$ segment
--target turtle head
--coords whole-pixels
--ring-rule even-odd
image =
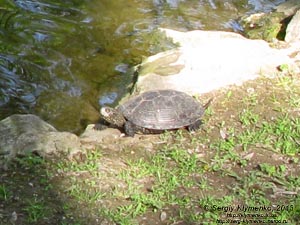
[[[100,113],[103,119],[109,123],[113,125],[118,127],[122,127],[125,123],[126,121],[124,117],[121,112],[117,109],[116,109],[109,107],[106,106],[101,108]]]

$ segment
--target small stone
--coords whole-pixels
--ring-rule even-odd
[[[163,221],[165,221],[167,217],[167,213],[164,211],[162,212],[161,212],[160,216],[160,220]]]
[[[251,87],[247,89],[247,93],[251,95],[255,93],[255,89]]]
[[[249,160],[253,158],[254,154],[254,152],[250,153],[244,156],[243,159]]]
[[[228,134],[227,133],[224,129],[220,129],[220,135],[222,139],[226,140],[228,138]]]
[[[18,218],[18,216],[16,212],[14,211],[11,215],[10,221],[14,224],[14,222],[16,222]]]

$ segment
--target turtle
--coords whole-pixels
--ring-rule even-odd
[[[202,123],[201,118],[212,99],[210,99],[208,103],[203,106],[191,96],[183,92],[170,89],[165,89],[161,90],[156,90],[148,91],[130,99],[116,108],[105,106],[101,108],[100,112],[102,119],[115,127],[123,129],[126,135],[133,137],[135,133],[148,134],[153,134],[160,133],[167,130],[177,130],[175,129],[185,128],[191,131],[197,130]]]

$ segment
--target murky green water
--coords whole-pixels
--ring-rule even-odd
[[[156,28],[165,27],[184,31],[194,29],[239,31],[238,18],[247,13],[268,10],[283,1],[259,0],[222,1],[218,0],[88,0],[75,0],[59,1],[41,0],[37,1],[31,0],[0,0],[0,119],[15,113],[35,113],[61,130],[79,132],[86,124],[97,120],[99,105],[114,103],[126,92],[131,80],[131,75],[126,73],[127,69],[141,61],[144,57],[161,51],[160,45],[162,41],[156,34]]]

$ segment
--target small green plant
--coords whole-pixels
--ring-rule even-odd
[[[11,195],[11,193],[7,189],[6,185],[2,184],[1,186],[0,184],[0,199],[5,201],[9,199]]]
[[[268,163],[263,163],[259,165],[260,170],[265,173],[272,177],[282,177],[286,171],[286,165],[280,165],[278,166],[272,165]]]
[[[274,136],[273,141],[274,148],[284,154],[293,156],[299,152],[298,141],[300,138],[300,121],[297,117],[296,119],[289,117],[289,115],[285,115],[285,116],[279,118],[272,124],[265,124],[265,129],[266,129]]]
[[[36,222],[42,218],[46,215],[46,209],[44,203],[36,199],[28,201],[28,205],[24,208],[24,210],[28,215],[28,222]]]
[[[249,110],[243,110],[239,117],[240,118],[240,122],[244,125],[246,126],[253,125],[257,124],[257,123],[259,120],[260,119],[259,116],[248,109]]]
[[[90,203],[94,203],[100,200],[106,196],[107,194],[107,193],[97,190],[96,186],[91,184],[90,182],[76,183],[76,181],[73,181],[73,183],[72,187],[69,191],[69,194],[78,200],[83,202]]]
[[[118,208],[114,210],[105,208],[100,208],[99,211],[100,214],[105,217],[108,218],[118,224],[123,225],[139,225],[133,221],[131,217],[127,214],[126,215],[126,211],[127,209],[125,207],[125,211],[123,207],[118,207]]]
[[[288,64],[281,64],[278,69],[282,72],[285,73],[290,72],[290,68]]]
[[[16,159],[19,164],[24,167],[30,168],[35,166],[38,165],[42,164],[46,161],[44,159],[39,156],[35,155],[32,153],[31,153],[23,157],[21,157]]]
[[[228,101],[232,96],[232,91],[230,90],[226,93],[226,97]]]
[[[270,176],[274,176],[276,173],[277,172],[276,167],[275,165],[271,165],[267,163],[264,163],[259,165],[261,170],[261,171],[266,173]]]
[[[292,218],[298,225],[300,221],[300,199],[298,196],[294,201],[290,203],[290,204],[288,209],[290,210],[286,210],[284,211],[289,213],[288,214],[286,217],[290,219]]]
[[[99,158],[103,157],[102,156],[102,154],[100,150],[95,150],[93,151],[89,151],[86,155],[86,159],[82,162],[73,161],[69,162],[70,161],[66,162],[62,161],[58,163],[56,165],[58,169],[66,172],[69,171],[75,171],[77,172],[88,171],[92,173],[97,173],[99,164],[98,163]]]

